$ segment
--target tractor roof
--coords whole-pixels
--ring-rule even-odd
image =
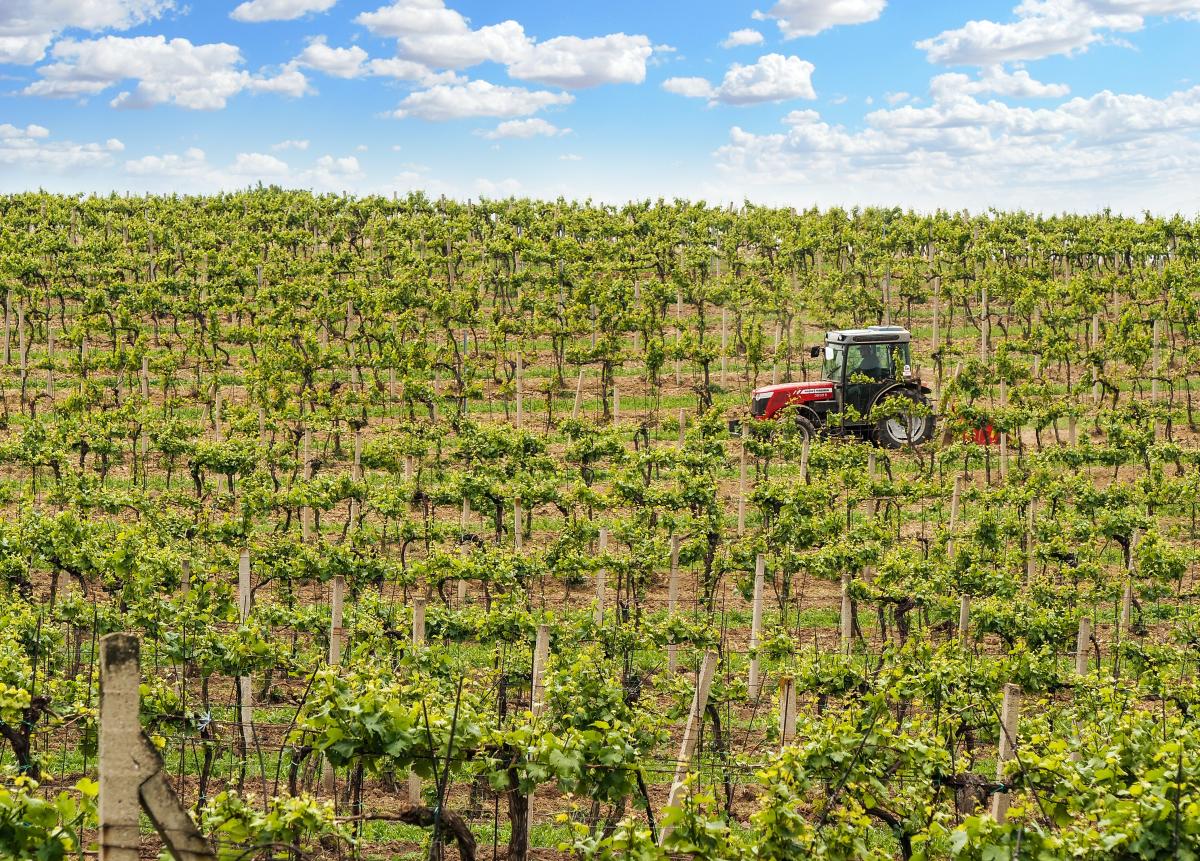
[[[909,331],[903,327],[897,326],[870,326],[865,328],[829,331],[826,336],[827,342],[848,344],[853,343],[907,343],[912,339]]]

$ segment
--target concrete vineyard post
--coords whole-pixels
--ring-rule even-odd
[[[191,560],[184,558],[181,563],[181,594],[186,596],[190,592],[191,568]]]
[[[780,678],[779,699],[779,726],[781,746],[789,745],[795,738],[796,730],[796,692],[793,676],[784,676]]]
[[[1035,524],[1035,514],[1036,502],[1032,498],[1027,506],[1026,545],[1026,579],[1027,583],[1032,580],[1036,570],[1036,549],[1034,528]]]
[[[799,468],[799,481],[807,481],[808,464],[810,456],[811,438],[806,437],[802,442],[800,463]]]
[[[1093,383],[1092,388],[1092,396],[1093,406],[1098,407],[1101,399],[1101,385],[1099,377],[1098,371],[1094,365],[1091,370],[1091,375]],[[1093,352],[1098,348],[1099,340],[1099,314],[1094,312],[1091,319],[1090,340],[1090,346]]]
[[[998,783],[1003,783],[1005,763],[1013,757],[1016,748],[1021,694],[1018,685],[1009,683],[1004,686],[1003,699],[1000,716],[1001,728],[997,762],[996,779]],[[991,814],[997,822],[1004,822],[1010,803],[1010,796],[1005,790],[993,794]]]
[[[150,396],[149,383],[149,360],[148,356],[144,354],[141,361],[141,371],[140,378],[141,392],[143,399],[148,401]]]
[[[1069,446],[1073,448],[1077,446],[1078,442],[1077,420],[1076,416],[1073,414],[1068,417],[1068,430]]]
[[[612,424],[615,426],[620,424],[620,393],[617,385],[614,381],[613,388],[613,413]]]
[[[678,444],[681,449],[685,447],[686,421],[685,410],[681,407],[678,412]]]
[[[532,661],[531,686],[531,711],[535,717],[539,717],[544,709],[545,685],[545,673],[549,655],[549,625],[540,623],[537,629]]]
[[[141,778],[132,750],[133,741],[141,731],[139,720],[140,651],[137,637],[121,633],[110,633],[101,639],[99,715],[99,861],[138,861],[140,840],[138,788]]]
[[[958,623],[958,632],[960,644],[965,649],[969,643],[970,600],[970,595],[964,594],[960,596],[959,618]]]
[[[342,654],[344,599],[344,576],[336,575],[333,579],[331,585],[331,614],[328,661],[331,667],[340,666]],[[332,765],[327,759],[323,765],[322,776],[322,784],[325,792],[331,795],[336,791],[336,775]]]
[[[668,588],[668,618],[673,619],[675,614],[679,589],[679,564],[680,540],[678,535],[672,534],[671,539],[670,562],[670,570]],[[668,643],[668,673],[673,675],[676,669],[677,661],[677,645],[673,643]]]
[[[750,648],[751,654],[748,679],[748,695],[751,700],[758,700],[760,693],[760,660],[755,653],[760,644],[762,632],[763,596],[765,576],[765,557],[761,553],[756,556],[753,589],[752,618],[752,624],[750,636]]]
[[[677,764],[667,804],[671,806],[679,806],[686,788],[686,781],[691,759],[695,750],[708,700],[708,696],[718,663],[718,654],[710,650],[705,653],[699,672],[694,696],[676,760]],[[659,841],[661,845],[671,831],[664,827],[660,833]]]
[[[425,643],[425,618],[426,604],[425,599],[418,598],[413,601],[413,613],[412,644],[415,651],[420,651]],[[415,805],[421,802],[421,779],[416,773],[410,773],[408,779],[408,789],[409,803]]]
[[[245,750],[248,754],[254,742],[253,711],[253,694],[250,675],[238,676],[240,706],[239,723]],[[252,601],[250,555],[248,549],[242,549],[239,558],[238,590],[240,622],[245,625],[250,614]]]

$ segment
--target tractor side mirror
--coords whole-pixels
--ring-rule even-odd
[[[822,354],[822,347],[818,346],[814,346],[809,349],[810,358],[814,359],[819,358]]]

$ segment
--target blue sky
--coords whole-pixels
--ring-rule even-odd
[[[1200,0],[806,0],[566,3],[382,0],[0,0],[0,190],[204,192],[266,182],[320,190],[378,194],[415,189],[462,198],[513,194],[620,201],[660,196],[801,206],[879,204],[937,208],[1198,212],[1200,164]]]

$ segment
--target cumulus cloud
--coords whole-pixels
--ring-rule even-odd
[[[397,39],[397,58],[437,69],[464,69],[486,62],[502,64],[512,78],[571,88],[585,88],[603,84],[636,83],[644,82],[646,66],[655,50],[646,36],[618,33],[590,38],[559,36],[539,42],[528,36],[520,22],[511,19],[473,29],[467,18],[457,11],[446,7],[443,0],[396,0],[391,4],[357,16],[355,21],[377,35]]]
[[[887,0],[778,0],[772,8],[766,12],[756,11],[753,16],[757,20],[774,19],[785,38],[816,35],[835,26],[866,23],[878,19],[886,7]]]
[[[956,94],[993,94],[1015,99],[1058,98],[1069,95],[1070,87],[1064,84],[1047,84],[1033,79],[1026,70],[1007,72],[1002,66],[993,66],[984,70],[977,79],[972,79],[966,75],[958,73],[949,73],[935,76],[930,83],[931,94],[936,98],[942,98]]]
[[[292,149],[303,151],[308,149],[310,142],[306,139],[288,139],[275,144],[270,148],[274,151],[280,151]]]
[[[696,77],[673,78],[665,80],[662,87],[670,92],[692,98],[707,98],[711,104],[745,105],[766,102],[776,102],[800,98],[813,100],[816,96],[812,83],[813,64],[798,57],[767,53],[751,65],[734,64],[728,69],[721,83],[715,86],[705,79]]]
[[[25,95],[56,97],[85,97],[97,94],[128,80],[136,81],[135,90],[121,92],[109,102],[115,108],[139,108],[166,103],[189,109],[210,110],[223,108],[228,99],[245,90],[298,96],[307,91],[307,80],[297,68],[287,67],[275,76],[253,75],[241,68],[242,60],[238,47],[225,43],[195,45],[183,37],[169,40],[161,36],[123,37],[108,36],[92,40],[64,39],[55,44],[52,54],[54,61],[38,68],[40,78],[23,89]]]
[[[721,47],[728,49],[744,46],[761,44],[764,40],[762,33],[752,28],[745,28],[730,32],[727,38],[721,42]]]
[[[334,6],[337,0],[247,0],[238,6],[230,13],[230,17],[238,21],[254,23],[281,20],[293,20],[307,14],[327,11]]]
[[[1059,54],[1071,55],[1083,51],[1114,33],[1128,33],[1142,30],[1147,16],[1187,15],[1193,17],[1200,13],[1200,0],[1023,0],[1014,10],[1015,20],[1003,23],[985,19],[969,21],[960,28],[949,30],[915,44],[931,62],[950,65],[989,65],[1022,60],[1031,60]]]
[[[510,197],[520,192],[522,187],[520,182],[512,177],[497,181],[493,181],[485,178],[476,179],[476,190],[485,197]]]
[[[443,121],[471,117],[518,117],[530,115],[550,106],[570,104],[574,99],[570,94],[531,90],[519,87],[496,85],[480,79],[459,85],[440,85],[411,93],[402,100],[394,115],[399,118],[412,117],[433,121]]]
[[[1176,92],[1162,99],[1104,91],[1088,98],[1074,98],[1048,108],[1032,108],[979,99],[968,92],[933,87],[933,104],[877,110],[867,115],[865,127],[856,130],[828,123],[813,110],[793,111],[784,118],[784,131],[759,135],[734,126],[728,143],[716,152],[717,161],[724,175],[748,186],[807,188],[813,194],[837,195],[842,203],[902,202],[921,206],[1000,206],[1043,207],[1120,205],[1122,200],[1146,201],[1150,192],[1181,201],[1180,181],[1200,171],[1200,87]],[[854,189],[864,197],[858,201],[846,198]]]
[[[312,37],[307,46],[294,60],[297,65],[318,70],[335,77],[348,78],[358,77],[364,73],[368,55],[366,51],[360,47],[338,48],[329,46],[324,35]]]
[[[480,133],[486,139],[504,139],[509,138],[526,139],[538,136],[554,137],[569,134],[572,130],[568,128],[561,128],[541,118],[533,118],[522,120],[511,120],[500,123],[495,129]]]
[[[508,73],[513,78],[568,88],[584,88],[607,84],[641,84],[645,78],[647,62],[654,50],[646,36],[621,33],[586,39],[573,36],[561,36],[532,45],[521,58],[509,64]]]
[[[124,143],[114,138],[103,142],[83,143],[51,140],[50,130],[40,125],[30,124],[22,128],[6,123],[0,123],[0,165],[15,167],[27,172],[34,171],[45,173],[65,173],[84,168],[101,168],[112,164],[114,155],[124,150]]]
[[[73,28],[91,31],[124,30],[157,18],[174,6],[173,0],[4,0],[0,5],[0,63],[31,64],[41,60],[53,39],[64,30]]]

